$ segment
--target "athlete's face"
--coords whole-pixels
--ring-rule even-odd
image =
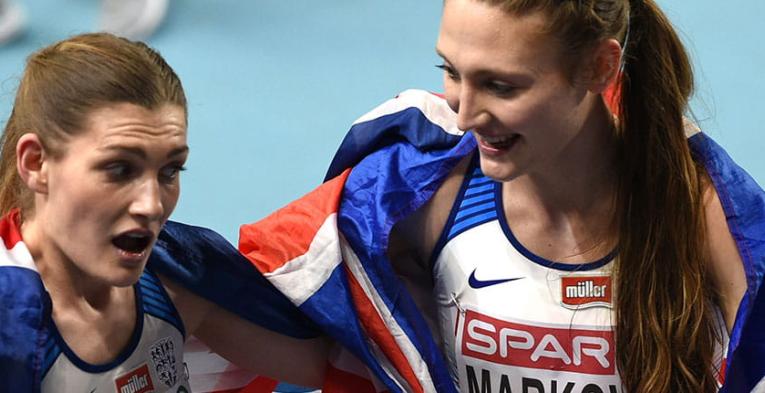
[[[575,137],[587,115],[585,100],[587,88],[572,84],[563,61],[561,46],[553,36],[544,32],[547,22],[546,16],[540,13],[524,15],[511,15],[497,7],[473,0],[446,0],[444,6],[441,28],[436,50],[443,59],[445,94],[450,107],[458,114],[458,125],[460,129],[473,132],[478,142],[482,169],[486,175],[503,182],[523,174],[552,167],[558,163],[565,148]]]
[[[168,105],[152,110],[130,104],[114,104],[95,110],[88,115],[84,131],[64,141],[63,154],[45,159],[42,172],[47,182],[46,193],[37,195],[33,221],[56,261],[66,263],[68,270],[101,283],[116,286],[128,286],[136,282],[143,269],[160,230],[176,205],[180,190],[179,172],[184,164],[188,154],[185,111],[177,106]]]

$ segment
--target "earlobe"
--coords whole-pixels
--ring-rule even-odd
[[[29,133],[21,136],[16,146],[16,150],[17,170],[22,180],[29,189],[37,193],[47,193],[47,173],[46,156],[44,148],[38,135],[33,133]]]
[[[603,41],[595,48],[592,65],[591,79],[589,85],[589,90],[597,94],[603,93],[613,82],[618,75],[620,70],[621,58],[622,54],[621,47],[618,41],[614,39],[609,39]]]

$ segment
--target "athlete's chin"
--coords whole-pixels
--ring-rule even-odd
[[[481,157],[480,166],[484,175],[498,182],[508,182],[522,175],[524,172],[523,168],[512,162],[506,161],[500,161],[488,159]]]
[[[135,285],[139,280],[143,272],[145,264],[140,266],[140,269],[136,266],[127,267],[121,266],[117,269],[116,269],[108,280],[111,285],[115,287],[129,287]]]

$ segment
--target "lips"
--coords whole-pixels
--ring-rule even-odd
[[[112,240],[112,244],[125,254],[132,255],[139,255],[147,251],[152,242],[154,236],[152,232],[147,230],[131,230],[133,231],[128,231],[116,236]]]
[[[488,135],[476,134],[480,147],[485,151],[493,153],[503,153],[510,150],[520,138],[519,134],[491,136]]]

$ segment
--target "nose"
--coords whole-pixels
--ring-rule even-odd
[[[464,82],[459,88],[457,96],[457,101],[451,105],[457,114],[457,125],[460,130],[464,131],[468,131],[485,125],[489,118],[489,114],[483,104],[483,99],[477,90]]]
[[[136,190],[136,194],[130,206],[130,214],[139,217],[152,221],[160,220],[164,214],[164,206],[161,195],[160,186],[157,179],[145,179]]]

